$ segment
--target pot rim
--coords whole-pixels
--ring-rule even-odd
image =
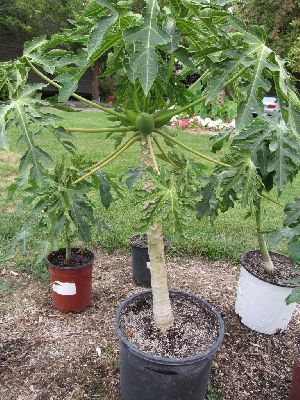
[[[224,322],[219,312],[206,301],[201,299],[197,296],[180,290],[170,290],[169,292],[170,296],[174,296],[178,295],[195,300],[205,306],[205,307],[215,318],[219,326],[219,333],[218,337],[206,353],[187,357],[180,359],[155,356],[140,350],[135,346],[124,336],[120,327],[121,315],[124,308],[133,300],[139,297],[152,296],[152,290],[148,290],[133,295],[128,298],[119,306],[115,319],[115,329],[117,337],[128,347],[129,351],[141,358],[148,361],[163,365],[174,366],[183,365],[187,365],[195,363],[208,358],[214,354],[220,346],[224,338]]]
[[[136,235],[132,235],[129,240],[130,245],[134,248],[147,249],[148,249],[148,245],[147,244],[143,246],[144,245],[139,245],[141,246],[132,243],[132,240],[137,237],[145,237],[148,235],[144,235],[134,234]],[[164,246],[166,247],[170,245],[171,241],[171,239],[167,237],[164,236],[163,238],[164,242]]]
[[[55,265],[53,263],[49,261],[49,257],[55,253],[59,252],[60,251],[65,250],[65,248],[60,248],[60,249],[53,251],[47,255],[46,259],[48,264],[49,269],[50,268],[54,268],[60,270],[80,270],[88,267],[92,265],[94,265],[93,264],[95,260],[95,254],[90,250],[86,249],[84,250],[92,255],[92,259],[88,262],[82,265],[78,265],[70,266],[63,267]],[[80,249],[77,247],[72,247],[71,250],[75,250]]]
[[[256,272],[251,270],[251,269],[245,262],[246,255],[252,252],[256,251],[257,252],[261,252],[258,250],[249,250],[241,255],[240,260],[242,266],[248,273],[261,281],[262,281],[271,285],[286,288],[290,288],[292,289],[300,286],[288,283],[287,284],[281,283],[275,283],[268,279],[260,277]],[[270,251],[269,253],[271,254],[278,255],[285,257],[286,259],[290,261],[288,257],[280,253]]]

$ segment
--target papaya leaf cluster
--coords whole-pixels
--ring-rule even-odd
[[[42,234],[38,244],[39,246],[38,256],[36,262],[42,261],[47,255],[51,249],[58,247],[59,239],[63,236],[66,249],[66,257],[70,256],[72,243],[78,235],[82,242],[88,242],[91,237],[91,226],[97,223],[94,213],[94,208],[88,195],[92,185],[86,182],[74,186],[73,181],[79,176],[80,171],[71,166],[66,166],[64,162],[58,162],[53,171],[48,171],[44,178],[42,186],[39,186],[34,180],[30,180],[25,189],[25,195],[22,200],[21,208],[25,208],[30,207],[32,216],[34,221],[34,226],[27,227],[26,234],[27,242],[33,230],[39,229]],[[14,245],[25,243],[24,239],[24,229],[19,235]],[[25,244],[22,252],[25,253],[27,246]]]
[[[104,207],[108,207],[112,200],[112,190],[122,193],[104,169],[137,142],[141,144],[141,154],[147,149],[151,161],[141,169],[147,171],[146,177],[152,184],[152,190],[137,190],[137,197],[143,199],[143,226],[153,224],[156,220],[171,221],[178,230],[184,217],[184,208],[193,207],[195,196],[199,196],[199,176],[192,161],[181,156],[182,151],[189,152],[202,161],[217,165],[202,193],[198,213],[199,217],[206,215],[216,216],[232,207],[236,200],[241,200],[243,206],[251,209],[255,205],[260,209],[259,202],[262,196],[276,186],[279,192],[297,175],[299,165],[300,105],[296,90],[282,60],[266,44],[266,34],[263,28],[256,26],[248,28],[227,9],[231,2],[224,0],[169,0],[123,1],[93,0],[87,4],[84,12],[73,22],[73,26],[49,37],[38,38],[25,45],[23,56],[15,62],[0,66],[1,86],[6,88],[9,98],[0,105],[0,145],[8,150],[10,127],[17,127],[21,141],[26,142],[26,151],[21,160],[21,174],[37,184],[41,188],[53,163],[52,157],[36,145],[35,136],[47,130],[56,135],[67,148],[76,151],[64,138],[70,131],[59,128],[60,122],[41,107],[50,105],[39,97],[43,85],[31,86],[26,84],[29,69],[58,90],[58,98],[50,103],[58,106],[72,97],[109,114],[112,125],[108,128],[86,128],[79,131],[104,134],[115,140],[115,151],[90,167],[71,183],[75,186],[89,181],[99,190]],[[221,162],[203,154],[201,150],[188,147],[166,128],[172,117],[182,112],[192,113],[198,105],[216,103],[219,92],[225,89],[229,97],[238,104],[235,130],[224,135],[214,143],[213,150],[218,151],[225,143],[230,149]],[[103,75],[117,75],[115,109],[107,108],[83,98],[75,93],[80,77],[103,55],[107,56],[107,68]],[[279,119],[270,121],[264,117],[262,99],[273,85],[276,90],[280,108]],[[124,179],[131,185],[140,174],[138,170],[131,170]],[[196,73],[200,76],[192,89],[187,84],[187,77]],[[253,120],[253,111],[259,115]],[[201,87],[201,94],[194,88]]]

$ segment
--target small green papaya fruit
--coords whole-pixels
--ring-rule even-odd
[[[137,116],[135,123],[138,130],[142,133],[146,135],[147,135],[151,134],[154,130],[155,128],[155,124],[153,116],[147,113],[141,113],[141,114]]]

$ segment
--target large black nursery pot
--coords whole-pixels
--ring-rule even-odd
[[[78,312],[82,311],[90,305],[92,296],[92,272],[94,260],[94,255],[91,251],[85,250],[85,262],[80,263],[80,265],[65,266],[58,262],[56,258],[65,254],[65,249],[61,249],[48,255],[48,262],[50,271],[52,300],[55,308],[62,312]],[[72,249],[72,253],[82,251],[79,249],[76,248]]]
[[[141,236],[136,235],[130,239],[132,260],[132,272],[134,281],[138,284],[146,288],[151,288],[151,283],[150,260],[148,250],[147,240],[146,236]],[[165,253],[169,250],[170,240],[164,237],[164,245],[165,243],[164,249]]]
[[[141,351],[130,343],[123,334],[121,328],[121,317],[126,307],[139,298],[148,298],[153,296],[150,290],[133,296],[126,300],[119,309],[116,318],[116,333],[119,339],[120,345],[120,374],[121,396],[122,400],[204,400],[207,390],[213,359],[215,354],[222,342],[224,337],[224,323],[219,313],[210,305],[206,302],[193,295],[177,291],[170,291],[170,297],[178,296],[182,297],[182,301],[188,300],[196,301],[201,307],[206,309],[209,313],[216,321],[219,327],[219,334],[217,339],[205,354],[199,354],[194,356],[181,359],[164,358],[151,355]]]
[[[294,364],[293,373],[292,384],[288,400],[300,400],[300,337],[299,337],[294,350]]]

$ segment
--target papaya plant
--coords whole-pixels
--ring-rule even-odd
[[[205,214],[214,218],[220,213],[227,211],[234,206],[238,199],[243,209],[248,209],[248,216],[254,214],[255,218],[258,243],[265,271],[272,274],[275,269],[269,253],[264,233],[262,219],[262,199],[276,186],[279,196],[287,183],[292,182],[298,173],[300,164],[299,148],[299,137],[294,135],[288,124],[282,119],[275,117],[262,116],[255,119],[232,140],[231,149],[225,156],[223,161],[233,166],[229,169],[217,165],[206,186],[202,190],[202,196],[199,204],[198,215],[201,219]],[[226,141],[230,140],[230,134],[219,136],[213,145],[215,151],[220,150]]]
[[[49,38],[40,37],[25,45],[24,53],[21,58],[3,67],[1,86],[9,87],[9,99],[0,106],[0,142],[4,148],[8,148],[8,130],[16,124],[27,150],[21,161],[20,170],[22,175],[28,176],[39,185],[43,185],[43,176],[52,159],[35,144],[35,133],[43,127],[60,138],[69,132],[93,132],[117,138],[116,150],[87,170],[85,175],[73,181],[74,185],[87,181],[135,144],[139,142],[144,190],[137,192],[143,198],[144,210],[143,224],[147,227],[153,297],[153,310],[155,323],[161,331],[166,331],[173,323],[174,318],[169,297],[164,255],[163,224],[166,219],[173,220],[177,228],[184,218],[184,209],[191,206],[189,199],[197,188],[199,176],[195,171],[192,160],[179,156],[183,162],[178,161],[179,149],[194,155],[203,162],[216,164],[228,174],[237,174],[237,166],[251,172],[251,181],[247,182],[252,197],[257,196],[251,185],[257,185],[261,178],[250,162],[244,166],[245,159],[236,154],[233,160],[218,161],[201,153],[201,149],[189,148],[167,128],[171,118],[183,112],[192,112],[197,105],[213,103],[220,92],[225,88],[237,105],[237,132],[241,132],[252,124],[252,109],[256,110],[259,115],[263,112],[262,98],[274,82],[279,100],[283,123],[288,126],[293,143],[298,148],[299,132],[297,102],[297,95],[282,61],[265,43],[266,35],[262,28],[255,26],[247,29],[243,23],[227,11],[230,0],[150,0],[142,1],[95,0],[88,3],[84,13],[75,21],[73,27]],[[58,104],[67,101],[70,97],[81,101],[109,115],[113,126],[107,128],[57,128],[60,123],[41,111],[39,93],[43,86],[28,86],[26,82],[29,69],[36,74],[40,79],[58,90]],[[92,102],[75,93],[80,78],[103,54],[108,54],[106,74],[116,74],[116,102],[114,110]],[[192,91],[186,86],[186,77],[197,72],[200,76]],[[198,85],[202,88],[200,97],[195,89]],[[179,62],[183,65],[181,71],[176,70]]]
[[[74,241],[79,239],[83,243],[89,242],[91,235],[91,226],[97,224],[91,201],[88,194],[93,186],[86,181],[74,186],[73,181],[79,176],[79,172],[74,166],[68,166],[62,161],[57,163],[52,171],[47,171],[43,176],[43,184],[39,186],[36,181],[30,180],[23,189],[25,193],[20,206],[23,209],[30,208],[33,219],[33,224],[28,223],[26,230],[24,253],[27,249],[27,243],[33,231],[38,231],[40,235],[37,248],[38,255],[36,261],[37,263],[43,260],[52,250],[57,248],[62,238],[62,240],[65,245],[65,254],[64,263],[66,266],[71,264],[72,256],[72,250]],[[25,230],[23,228],[23,234],[17,236],[14,242],[14,246],[24,243],[24,234]]]

